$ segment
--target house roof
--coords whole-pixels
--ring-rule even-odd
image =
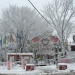
[[[75,43],[74,42],[70,42],[72,43],[69,43],[69,45],[73,45],[74,47]]]
[[[54,42],[58,42],[59,40],[57,36],[51,36],[50,40]]]
[[[41,39],[39,37],[35,37],[31,40],[34,42],[37,42]]]

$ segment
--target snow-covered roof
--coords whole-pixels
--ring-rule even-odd
[[[33,55],[33,53],[7,53],[7,55]]]
[[[70,45],[75,45],[75,42],[71,42],[71,43],[68,44]]]

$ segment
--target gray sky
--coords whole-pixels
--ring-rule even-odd
[[[29,0],[0,0],[0,13],[1,15],[1,10],[6,8],[10,6],[8,5],[13,5],[24,6],[28,6],[32,8],[33,8],[29,2],[27,1]],[[38,10],[44,9],[43,8],[43,6],[49,2],[53,1],[51,0],[30,0]]]
[[[29,2],[27,1],[29,0],[0,0],[0,17],[1,15],[1,10],[9,7],[9,5],[13,5],[22,6],[27,6],[31,8],[33,8]],[[52,0],[30,0],[39,11],[41,11],[43,9],[44,5],[48,3],[48,2],[52,2]],[[72,39],[71,38],[71,40],[72,40]]]

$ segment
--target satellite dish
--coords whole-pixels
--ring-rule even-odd
[[[75,43],[75,35],[73,35],[73,40]]]

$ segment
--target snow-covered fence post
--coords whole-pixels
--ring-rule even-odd
[[[24,58],[22,61],[22,68],[25,69],[26,64]]]
[[[7,67],[9,71],[10,69],[10,61],[8,59],[7,63]]]

